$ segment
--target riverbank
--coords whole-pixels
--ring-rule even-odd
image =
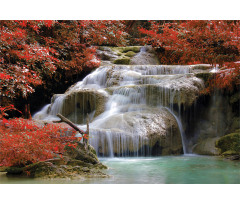
[[[90,145],[86,146],[82,143],[76,141],[77,147],[67,146],[65,148],[64,155],[57,155],[52,159],[47,160],[38,162],[21,167],[1,167],[0,172],[2,172],[2,175],[6,174],[7,177],[11,178],[30,178],[53,179],[74,179],[83,180],[86,178],[92,178],[97,177],[104,178],[109,176],[101,171],[103,169],[107,169],[107,166],[103,165],[98,159],[95,151]]]

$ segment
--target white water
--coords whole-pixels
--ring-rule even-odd
[[[55,99],[53,104],[45,106],[41,111],[34,115],[34,119],[49,120],[56,120],[56,114],[62,111],[63,104],[66,96],[81,91],[88,90],[92,90],[106,96],[108,99],[105,105],[105,111],[93,120],[90,124],[90,141],[100,156],[128,156],[151,155],[151,149],[149,145],[148,130],[154,130],[158,132],[162,131],[166,131],[166,120],[160,117],[159,121],[152,123],[151,122],[151,115],[158,113],[164,116],[169,112],[175,119],[182,137],[183,152],[187,154],[186,141],[180,115],[181,105],[185,105],[194,101],[199,91],[203,86],[203,82],[192,74],[193,70],[192,66],[144,65],[114,65],[101,67],[97,69],[75,85],[70,88],[65,94],[60,96]],[[147,119],[148,123],[142,123],[144,117],[150,117]],[[86,129],[86,125],[82,124],[78,126],[83,129]],[[174,109],[174,104],[178,106],[178,114]]]

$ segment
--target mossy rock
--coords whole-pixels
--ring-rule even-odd
[[[0,167],[0,172],[6,172],[7,167]]]
[[[225,152],[229,151],[233,151],[239,153],[240,151],[240,133],[238,132],[234,132],[236,133],[233,133],[226,135],[222,137],[218,140],[216,142],[216,147],[220,149],[222,155]]]
[[[230,103],[232,104],[238,102],[240,100],[240,96],[239,92],[237,93],[236,93],[230,97]]]
[[[15,175],[22,174],[23,172],[23,168],[19,167],[9,167],[5,169],[6,172],[10,174]]]
[[[123,50],[124,53],[131,51],[136,53],[140,52],[141,47],[139,46],[130,46],[128,47],[124,47]]]
[[[69,156],[70,158],[74,160],[79,160],[88,163],[92,164],[96,164],[100,162],[99,161],[97,157],[96,152],[92,146],[88,145],[87,150],[85,149],[84,144],[80,143],[79,142],[76,148],[74,148],[67,146],[65,148],[65,156]]]
[[[213,73],[205,72],[201,72],[203,73],[196,73],[195,76],[204,80],[205,83],[208,82],[208,81],[211,77],[212,79]]]
[[[196,65],[191,65],[195,68],[193,69],[207,70],[212,68],[212,66],[211,65],[203,64],[198,64]]]
[[[238,155],[240,153],[235,151],[229,150],[227,151],[222,153],[222,155],[227,156],[234,155]]]
[[[32,177],[45,177],[43,176],[54,174],[57,169],[55,165],[54,165],[50,162],[46,162],[42,161],[44,162],[38,162],[27,166],[23,168],[24,172],[22,173],[27,174],[28,171],[29,173],[31,178]]]
[[[130,58],[121,58],[114,60],[113,63],[116,64],[120,64],[129,65],[130,61]]]
[[[125,55],[125,56],[130,57],[132,57],[136,55],[136,53],[132,51],[128,51]]]
[[[238,129],[239,127],[240,121],[240,117],[234,117],[233,116],[232,121],[230,129],[230,132],[237,132],[240,133],[239,130],[240,132],[240,129]]]
[[[77,147],[75,148],[68,146],[65,147],[65,153],[60,158],[57,154],[55,158],[44,161],[37,162],[23,167],[14,167],[2,168],[7,174],[9,176],[30,177],[35,178],[39,177],[44,178],[75,178],[82,177],[80,178],[89,177],[106,177],[108,176],[99,170],[108,168],[100,163],[97,157],[95,149],[89,145],[85,146],[82,142],[77,142]]]
[[[238,129],[234,131],[236,132],[234,133],[239,133],[240,135],[240,129]]]
[[[127,47],[111,47],[112,51],[116,52],[117,53],[126,53],[130,51],[137,53],[140,52],[141,46],[131,46]]]

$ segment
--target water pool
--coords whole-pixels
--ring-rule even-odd
[[[37,179],[15,178],[9,178],[3,173],[0,174],[0,183],[26,183],[30,184],[55,183],[61,184],[62,183],[68,184],[72,183],[99,184],[97,183],[106,184],[148,184],[146,183],[155,184],[240,184],[240,162],[231,161],[216,157],[205,156],[187,155],[181,156],[173,156],[151,157],[139,157],[117,158],[100,158],[101,162],[108,166],[110,168],[105,172],[111,176],[108,178],[94,178],[83,180],[75,180],[63,179],[51,180]]]

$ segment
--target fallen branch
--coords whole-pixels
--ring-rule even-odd
[[[62,120],[58,122],[64,122],[71,126],[71,127],[77,131],[81,134],[83,135],[87,133],[86,132],[77,127],[77,126],[68,119],[64,117],[64,116],[59,113],[56,115]]]

